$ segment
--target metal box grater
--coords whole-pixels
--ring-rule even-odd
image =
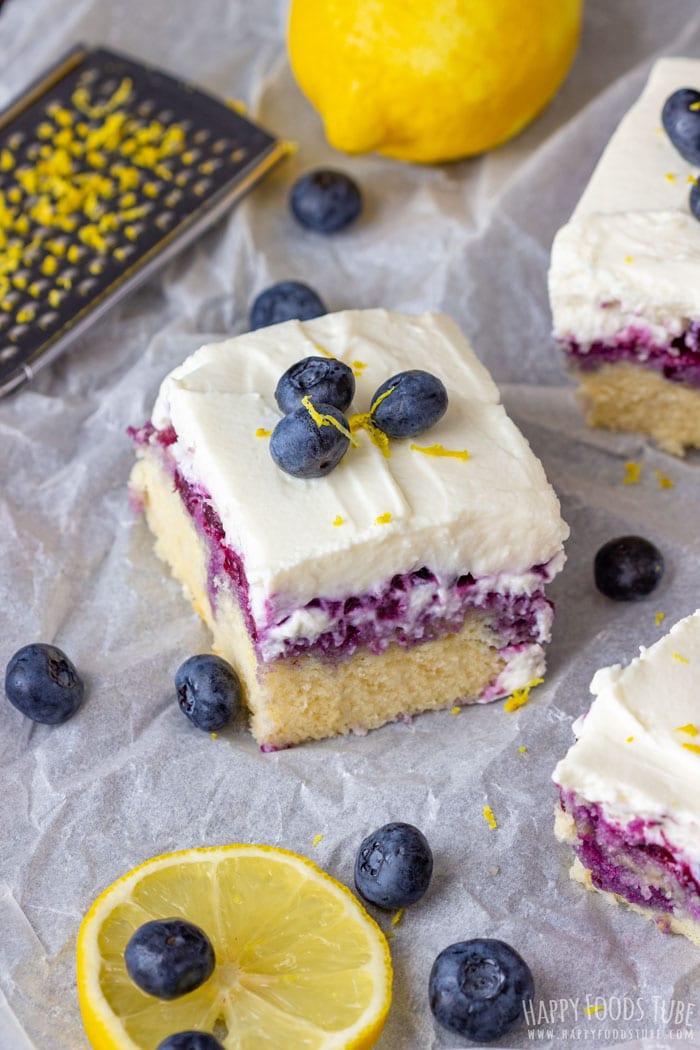
[[[225,103],[167,75],[109,50],[78,47],[0,114],[0,396],[13,391],[61,353],[88,325],[202,232],[288,152],[288,147]]]

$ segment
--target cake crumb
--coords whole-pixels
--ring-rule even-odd
[[[323,834],[319,833],[314,836],[312,841],[312,845],[315,849],[319,844],[323,838]]]
[[[665,475],[659,470],[655,470],[655,475],[658,481],[660,488],[664,489],[668,489],[673,488],[675,484],[672,479]]]
[[[625,475],[623,479],[623,484],[635,484],[639,483],[643,464],[632,461],[624,463]]]
[[[491,829],[497,829],[498,825],[496,819],[490,806],[487,803],[483,808],[483,815],[488,824]]]
[[[674,660],[682,664],[688,665],[690,662],[688,658],[686,658],[677,652],[674,652],[672,655]]]
[[[506,700],[504,704],[504,710],[508,712],[514,711],[527,704],[529,700],[529,695],[532,688],[543,683],[544,679],[540,678],[536,678],[522,688],[514,690],[512,694]]]
[[[489,874],[495,877],[496,876],[500,874],[500,867],[496,865],[496,866],[491,867],[489,870]]]
[[[665,613],[661,612],[657,612],[655,616],[655,623],[657,627],[660,626],[665,618]]]

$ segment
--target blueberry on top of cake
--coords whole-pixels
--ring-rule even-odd
[[[540,463],[504,411],[495,385],[452,320],[439,314],[401,315],[379,309],[328,315],[305,322],[290,321],[200,349],[164,380],[149,423],[134,434],[139,457],[131,488],[144,507],[160,552],[213,630],[216,649],[241,673],[257,739],[267,748],[352,730],[361,731],[421,710],[505,695],[542,674],[542,643],[549,639],[552,611],[543,589],[563,563],[562,543],[568,532]],[[345,412],[353,435],[338,465],[322,477],[297,477],[280,468],[270,454],[270,437],[283,416],[274,395],[281,377],[295,363],[312,356],[334,358],[351,368],[355,377],[354,401]],[[416,437],[379,440],[370,409],[382,383],[409,370],[427,371],[444,386],[449,404],[435,424]]]
[[[571,877],[630,904],[662,925],[700,943],[700,611],[679,621],[667,634],[624,667],[617,665],[598,670],[590,686],[595,699],[588,713],[575,724],[576,741],[552,775],[561,792],[556,825],[557,836],[573,846],[576,858]]]

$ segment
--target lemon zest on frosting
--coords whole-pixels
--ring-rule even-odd
[[[675,727],[674,732],[682,732],[692,737],[697,736],[700,731],[693,723],[688,723],[681,726]]]
[[[255,436],[259,438],[268,437],[272,435],[272,431],[263,427],[258,427],[255,432]]]
[[[330,352],[318,343],[314,343],[314,348],[324,356],[331,359],[335,359],[335,355]]]
[[[624,262],[628,264],[632,264],[634,262],[634,258],[630,255],[626,255]]]
[[[361,429],[366,430],[372,443],[379,448],[386,459],[390,458],[390,449],[388,436],[374,422],[370,412],[360,413],[353,414],[349,419],[349,425],[352,433],[355,434]]]
[[[686,749],[696,754],[700,754],[700,745],[687,742],[682,742],[681,746]]]
[[[488,824],[491,829],[496,829],[498,826],[496,819],[490,806],[487,803],[483,808],[483,815]]]
[[[625,475],[623,479],[623,484],[635,484],[639,483],[641,473],[643,465],[644,464],[631,461],[624,463]]]
[[[392,520],[392,516],[390,512],[386,512],[376,517],[374,524],[388,524]]]
[[[367,366],[367,363],[359,360],[354,360],[352,363],[352,369],[354,375],[359,377]]]
[[[339,515],[336,515],[332,523],[335,527],[341,526],[344,524],[344,520],[342,516],[338,514]]]
[[[430,456],[458,458],[466,462],[470,458],[469,453],[466,449],[462,450],[453,450],[447,449],[441,444],[437,443],[430,446],[420,446],[411,442],[410,449]]]
[[[634,737],[633,735],[626,738],[626,742],[629,743],[633,742],[635,738]]]
[[[686,664],[686,665],[690,663],[689,659],[686,658],[680,654],[675,651],[672,655],[674,660],[682,664]]]
[[[531,689],[544,682],[544,678],[536,678],[520,689],[516,689],[507,699],[504,704],[504,710],[510,712],[514,711],[524,706],[528,703]]]
[[[676,179],[676,175],[671,172],[669,172],[665,174],[665,179],[671,183],[675,183]]]

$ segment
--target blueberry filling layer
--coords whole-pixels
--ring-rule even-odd
[[[544,596],[544,587],[554,573],[548,566],[537,566],[525,573],[535,582],[528,588],[508,589],[508,576],[478,579],[468,574],[446,581],[425,567],[386,579],[370,592],[338,599],[317,596],[300,608],[286,609],[282,597],[273,595],[267,600],[265,623],[256,622],[251,612],[250,589],[241,557],[226,541],[224,529],[206,490],[184,478],[170,449],[178,438],[173,429],[158,430],[150,423],[129,432],[136,444],[158,451],[163,469],[173,478],[174,487],[208,549],[208,597],[214,611],[222,591],[234,592],[259,659],[267,661],[309,653],[329,659],[348,657],[361,648],[380,654],[391,644],[410,646],[460,631],[470,611],[485,614],[502,650],[512,651],[549,640],[554,607]]]
[[[604,364],[624,362],[643,366],[657,372],[669,381],[700,387],[700,322],[692,322],[685,332],[664,346],[656,344],[648,328],[632,326],[608,341],[595,341],[586,348],[572,338],[560,340],[562,347],[577,369],[584,372],[594,371]]]
[[[600,890],[611,892],[634,904],[662,913],[678,915],[700,921],[700,870],[667,838],[661,821],[636,818],[622,826],[605,818],[601,805],[585,801],[573,792],[561,791],[561,806],[574,820],[577,836],[573,848],[580,861],[590,873],[593,885]]]

